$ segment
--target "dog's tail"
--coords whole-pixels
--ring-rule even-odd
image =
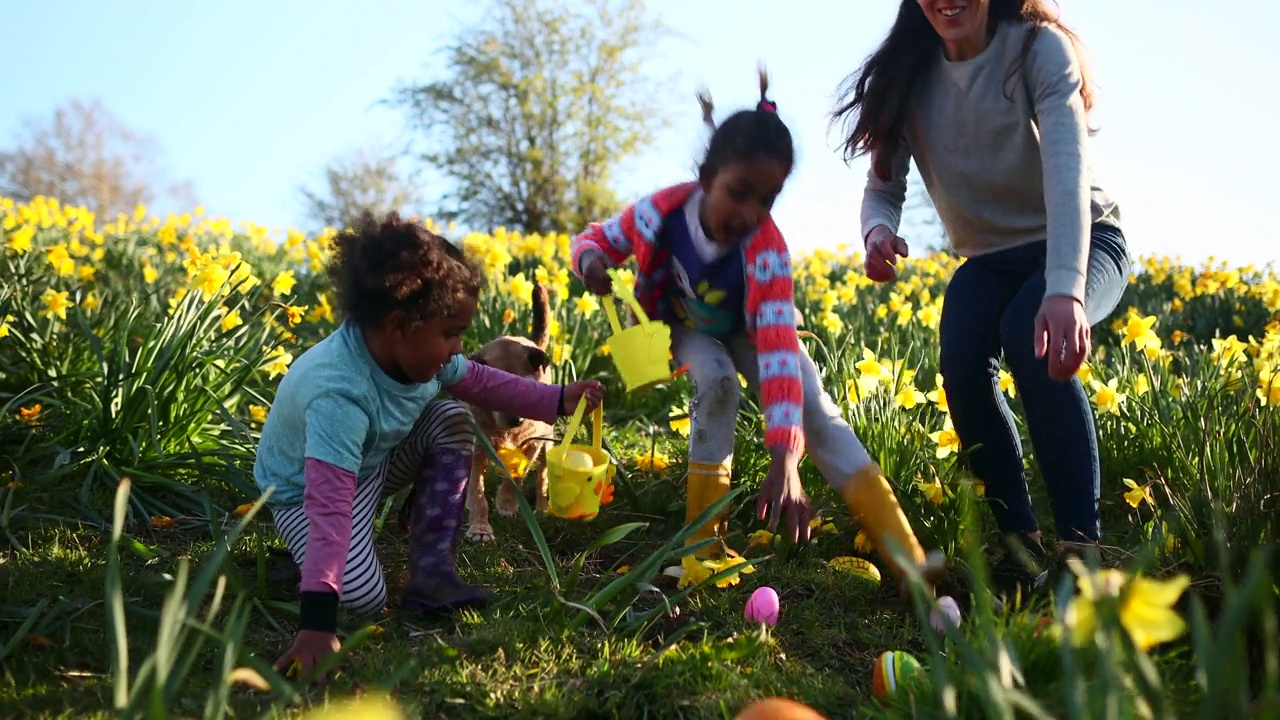
[[[546,350],[549,343],[549,327],[550,303],[548,289],[539,283],[535,283],[532,293],[532,326],[529,338],[539,349]]]

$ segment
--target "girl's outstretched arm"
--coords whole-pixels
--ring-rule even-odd
[[[490,410],[553,424],[559,416],[570,414],[576,406],[577,398],[584,394],[593,394],[589,389],[600,385],[594,382],[578,383],[568,386],[546,384],[530,378],[516,375],[469,359],[464,375],[457,382],[446,386],[447,390],[460,401]],[[595,395],[603,395],[601,386]],[[592,409],[597,402],[589,405]]]

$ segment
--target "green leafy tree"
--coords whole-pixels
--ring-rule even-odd
[[[442,218],[482,227],[501,225],[529,232],[570,232],[616,211],[620,205],[611,185],[623,163],[646,148],[655,132],[666,124],[662,88],[671,87],[648,76],[641,67],[666,29],[649,16],[642,0],[597,0],[570,3],[559,0],[495,0],[480,23],[462,32],[444,53],[442,76],[430,82],[398,88],[393,102],[406,109],[410,123],[425,144],[422,159],[449,181],[452,191],[439,197]]]

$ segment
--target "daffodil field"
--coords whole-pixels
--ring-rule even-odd
[[[820,516],[814,543],[797,548],[770,536],[754,521],[755,492],[767,466],[758,407],[744,392],[735,459],[736,492],[717,506],[730,508],[730,561],[700,566],[690,560],[680,584],[661,577],[683,547],[683,458],[690,387],[683,379],[644,393],[625,394],[610,358],[602,306],[567,271],[569,239],[507,232],[458,234],[437,228],[483,262],[488,283],[467,342],[469,350],[500,334],[527,334],[534,283],[551,289],[551,354],[558,380],[592,377],[608,384],[604,441],[619,463],[618,497],[590,524],[533,515],[497,520],[500,543],[462,546],[463,568],[512,599],[491,612],[433,624],[397,616],[347,628],[346,651],[361,661],[328,692],[334,699],[377,689],[430,717],[729,717],[756,696],[789,694],[833,717],[903,713],[920,717],[1280,717],[1280,658],[1275,610],[1280,565],[1272,551],[1280,485],[1280,281],[1269,269],[1184,265],[1166,258],[1140,258],[1118,311],[1094,332],[1094,352],[1079,374],[1095,407],[1103,471],[1103,528],[1113,570],[1079,569],[1078,591],[1050,605],[998,612],[983,591],[983,543],[993,539],[980,484],[965,474],[937,368],[937,330],[946,282],[959,260],[944,254],[910,259],[895,284],[871,284],[855,251],[843,247],[809,254],[794,261],[802,339],[858,434],[891,477],[922,541],[972,570],[978,587],[961,628],[932,632],[923,596],[904,613],[891,592],[843,572],[848,555],[882,561],[808,462],[801,468]],[[0,197],[0,647],[0,706],[36,716],[296,716],[326,697],[274,672],[269,665],[288,643],[297,605],[288,582],[274,584],[266,567],[280,548],[252,481],[253,448],[277,383],[294,359],[337,326],[335,302],[324,271],[332,232],[313,237],[192,214],[103,218],[43,197],[23,205]],[[870,695],[870,667],[881,651],[910,650],[928,669],[915,692],[880,701]],[[782,619],[772,628],[744,622],[741,603],[763,583],[783,595]],[[390,584],[403,572],[403,534],[387,504],[378,541]],[[1025,439],[1041,521],[1051,522],[1031,445]],[[1017,407],[1017,387],[1004,371],[999,384]]]

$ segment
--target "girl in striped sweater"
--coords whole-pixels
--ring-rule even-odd
[[[787,536],[794,542],[808,541],[811,507],[798,475],[798,464],[806,448],[822,475],[839,493],[898,575],[902,570],[885,550],[894,545],[934,581],[942,563],[925,555],[882,472],[820,384],[816,367],[797,339],[791,264],[784,238],[769,215],[794,163],[792,137],[767,96],[767,76],[760,70],[761,99],[756,108],[735,113],[716,127],[709,95],[700,95],[705,121],[714,131],[697,179],[659,190],[604,223],[593,223],[572,241],[573,267],[588,289],[601,296],[612,292],[608,270],[634,256],[637,264],[636,296],[647,314],[672,326],[672,353],[693,382],[686,517],[688,523],[729,491],[739,395],[739,372],[760,396],[766,428],[764,442],[772,457],[756,510],[761,520],[768,514],[771,531],[785,516]],[[720,516],[691,537],[691,544],[725,532],[725,519]],[[711,555],[722,553],[721,545],[712,545]]]

